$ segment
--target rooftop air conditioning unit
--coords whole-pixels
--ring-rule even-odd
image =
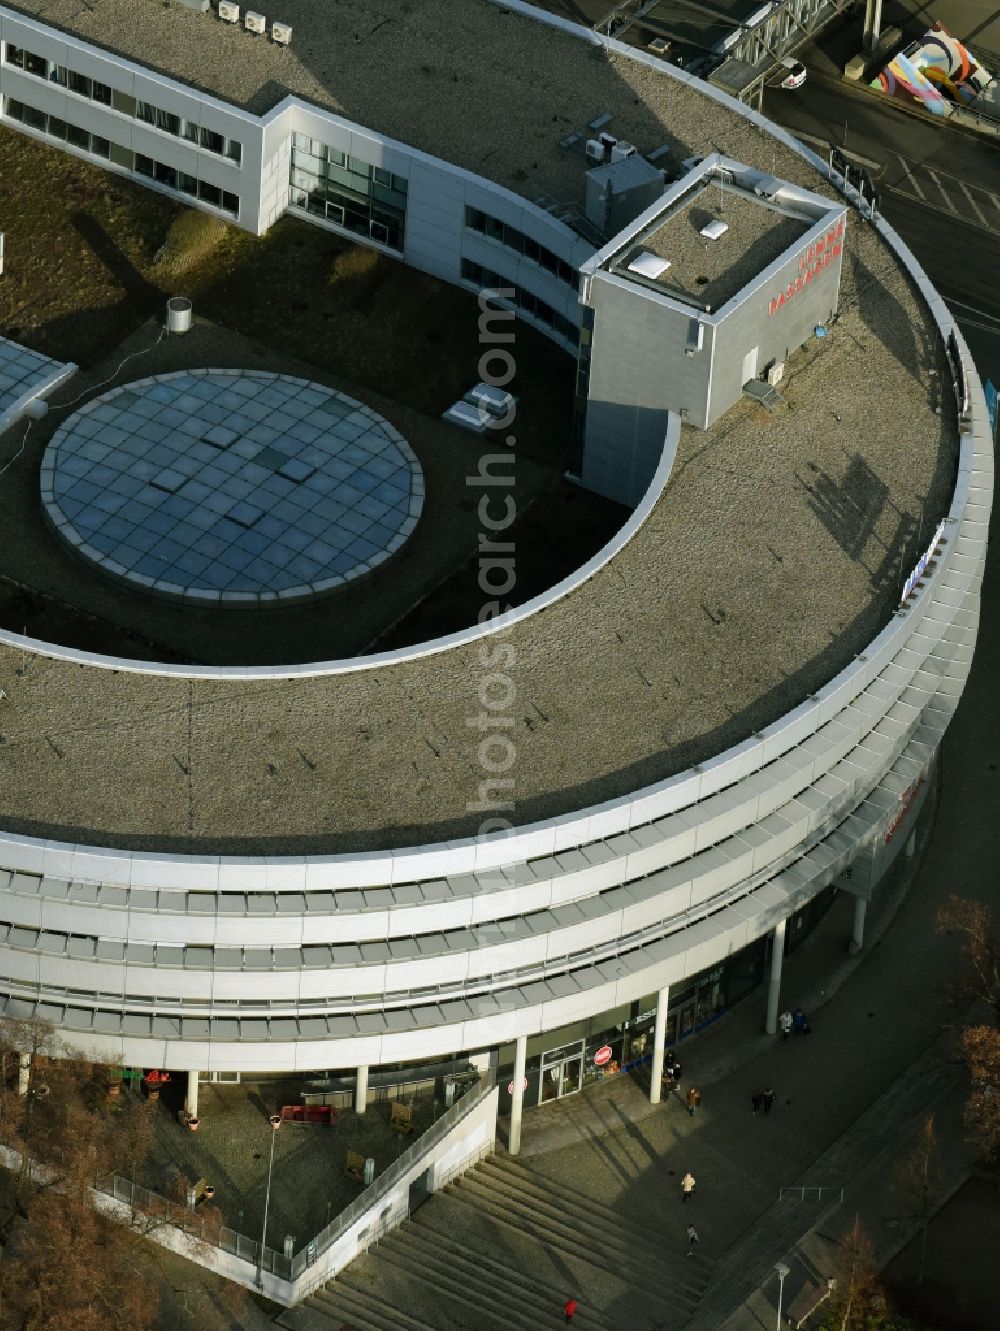
[[[658,57],[664,58],[669,55],[671,45],[670,41],[661,37],[657,37],[649,41],[647,45],[648,50]]]
[[[636,149],[634,145],[625,141],[618,141],[611,147],[611,162],[618,162],[626,159],[632,156],[636,155]]]
[[[766,380],[769,386],[774,387],[783,379],[784,371],[784,362],[774,362],[766,369]]]
[[[588,161],[595,163],[600,163],[604,162],[606,154],[605,146],[599,139],[589,139],[586,144],[585,152]]]
[[[231,23],[238,23],[240,16],[240,9],[239,5],[228,0],[219,0],[218,13],[221,20]]]
[[[252,11],[246,11],[244,20],[246,30],[251,33],[260,34],[266,33],[266,17],[262,14]]]
[[[602,132],[599,136],[599,141],[609,152],[618,142],[617,137],[606,132]]]
[[[286,46],[290,44],[292,36],[292,26],[283,23],[275,22],[272,25],[272,38],[275,43]]]

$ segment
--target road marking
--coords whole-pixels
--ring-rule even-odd
[[[958,210],[953,199],[935,172],[928,167],[925,167],[925,174],[935,182],[945,201],[946,206],[953,212],[957,214]]]
[[[959,180],[959,185],[984,227],[988,225],[987,219],[973,197],[972,193],[964,181]]]
[[[946,302],[950,305],[958,307],[982,318],[998,323],[1000,323],[1000,315],[996,315],[973,306],[956,298],[945,296]]]
[[[898,152],[896,155],[903,169],[908,180],[916,192],[920,199],[926,201],[926,196],[922,188],[910,169],[906,161]]]

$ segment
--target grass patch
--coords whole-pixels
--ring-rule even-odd
[[[379,267],[381,256],[376,250],[360,246],[353,246],[336,255],[328,280],[330,285],[352,283],[373,276]]]
[[[175,278],[184,275],[213,256],[228,239],[232,228],[221,219],[194,209],[188,209],[170,224],[165,241],[154,258],[153,265],[158,275]]]

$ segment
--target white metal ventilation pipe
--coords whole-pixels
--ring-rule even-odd
[[[181,334],[190,330],[192,321],[192,303],[190,299],[183,297],[173,297],[168,300],[166,308],[166,327],[169,334]]]

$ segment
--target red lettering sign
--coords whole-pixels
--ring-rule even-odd
[[[829,266],[833,260],[842,254],[842,239],[844,225],[842,220],[823,237],[813,244],[799,260],[799,275],[777,296],[770,298],[767,315],[771,316]]]

